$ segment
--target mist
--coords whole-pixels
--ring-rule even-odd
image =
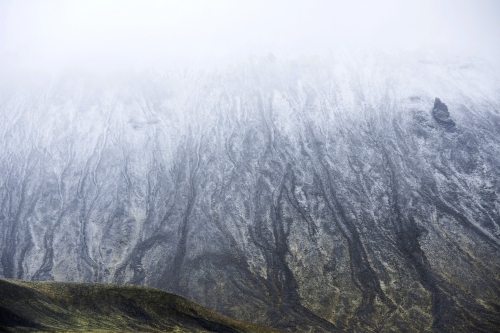
[[[68,69],[103,71],[125,69],[141,70],[151,68],[158,69],[191,67],[224,64],[271,53],[282,60],[315,54],[326,54],[343,49],[428,50],[437,49],[463,56],[479,57],[494,62],[499,53],[500,27],[500,5],[498,1],[349,1],[233,1],[202,1],[198,0],[180,1],[4,1],[0,2],[0,67],[1,71],[31,71],[52,72]]]

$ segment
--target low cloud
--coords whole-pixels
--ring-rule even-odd
[[[371,47],[412,49],[427,48],[442,48],[458,54],[480,56],[492,60],[499,55],[498,44],[500,37],[500,3],[496,1],[465,1],[461,0],[431,1],[260,1],[185,0],[181,1],[105,1],[101,0],[69,1],[46,0],[28,1],[11,0],[0,2],[0,67],[4,70],[30,70],[51,71],[69,68],[77,68],[99,70],[159,68],[168,68],[174,66],[189,66],[237,61],[249,56],[272,53],[281,58],[328,52],[345,46],[367,48]]]

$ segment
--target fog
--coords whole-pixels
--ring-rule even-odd
[[[96,0],[76,1],[36,0],[0,1],[0,70],[5,71],[37,71],[50,72],[70,68],[101,71],[105,70],[183,67],[225,63],[271,53],[280,58],[291,58],[303,55],[330,53],[343,48],[379,48],[393,50],[439,49],[462,55],[480,56],[494,62],[499,53],[500,29],[500,1],[468,1],[458,0],[436,1],[265,1],[261,0],[243,1],[203,1],[199,0],[167,1],[110,1]]]

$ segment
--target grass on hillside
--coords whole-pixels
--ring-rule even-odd
[[[280,332],[276,330],[238,321],[212,311],[182,297],[164,291],[151,288],[125,285],[49,282],[30,282],[6,279],[0,279],[0,332],[176,332],[228,332],[263,333]]]

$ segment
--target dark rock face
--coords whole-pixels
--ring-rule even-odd
[[[439,98],[436,98],[434,103],[433,114],[434,119],[442,126],[447,129],[450,130],[454,129],[455,125],[454,121],[450,118],[450,114],[449,113],[448,108],[444,103],[443,104]]]
[[[39,88],[13,89],[2,95],[0,178],[1,276],[31,280],[92,281],[149,285],[178,293],[210,308],[239,319],[296,331],[330,332],[343,329],[361,332],[385,331],[492,332],[500,326],[500,103],[497,96],[457,90],[451,76],[445,82],[434,68],[409,66],[414,76],[375,64],[366,69],[334,63],[280,64],[265,60],[223,72],[127,76],[95,82],[81,77],[63,77]],[[451,120],[446,106],[438,98],[430,115],[434,93],[444,97],[456,121]],[[403,73],[401,77],[385,77],[391,73]]]

